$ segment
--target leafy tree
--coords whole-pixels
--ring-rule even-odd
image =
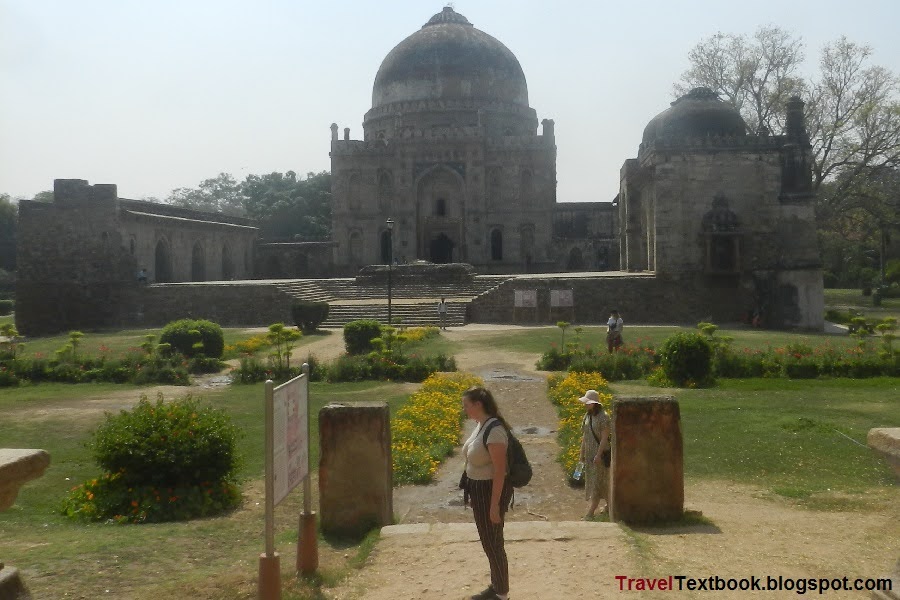
[[[0,195],[0,268],[10,270],[15,269],[16,257],[15,244],[16,238],[17,222],[18,204],[12,201],[11,197],[4,193]]]
[[[37,202],[52,203],[54,200],[54,193],[51,189],[37,193],[32,200]]]
[[[305,240],[326,240],[331,236],[331,172],[308,173],[306,179],[299,179],[294,171],[284,173],[274,172],[264,175],[249,175],[241,185],[242,192],[246,199],[245,204],[248,215],[260,221],[263,233],[267,238],[287,238]]]
[[[217,177],[204,180],[200,183],[198,188],[178,188],[172,191],[166,201],[170,204],[196,210],[211,212],[220,212],[225,214],[241,216],[245,215],[244,199],[241,193],[241,187],[229,173],[220,173]]]

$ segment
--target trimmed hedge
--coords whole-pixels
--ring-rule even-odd
[[[292,319],[294,324],[304,332],[311,332],[316,331],[321,324],[327,319],[329,311],[329,306],[327,302],[321,302],[305,301],[301,300],[294,303],[291,308]]]
[[[373,320],[364,319],[348,322],[344,327],[344,335],[345,347],[348,354],[364,354],[372,351],[376,349],[371,340],[378,338],[382,335],[380,322]]]
[[[172,349],[189,358],[201,354],[209,358],[221,358],[224,351],[224,334],[221,327],[216,323],[206,320],[182,319],[168,323],[162,330],[160,337],[160,344],[169,344]]]

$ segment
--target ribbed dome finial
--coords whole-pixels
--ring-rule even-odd
[[[444,7],[442,11],[434,15],[422,28],[433,25],[437,25],[451,23],[472,26],[466,17],[454,11],[453,7],[448,5]]]

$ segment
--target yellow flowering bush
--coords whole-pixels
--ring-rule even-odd
[[[412,343],[419,342],[439,335],[439,329],[434,326],[426,326],[424,327],[414,327],[406,328],[402,333],[405,337],[405,341]]]
[[[459,399],[465,390],[476,385],[483,385],[482,379],[463,373],[440,373],[429,376],[423,383],[421,387],[394,416],[391,423],[392,441],[393,476],[395,485],[407,483],[430,483],[440,463],[458,445],[463,416]]]
[[[579,460],[581,439],[581,424],[586,408],[579,400],[588,389],[597,390],[604,409],[608,412],[612,401],[612,394],[609,393],[608,383],[600,373],[588,373],[570,372],[565,374],[553,374],[548,379],[548,395],[555,406],[559,415],[558,440],[561,449],[558,459],[566,473],[571,474]]]

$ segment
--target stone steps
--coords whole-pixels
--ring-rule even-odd
[[[348,322],[361,319],[374,319],[387,324],[387,301],[381,302],[330,303],[328,319],[323,323],[323,327],[341,327]],[[439,319],[437,309],[437,302],[428,299],[417,302],[404,302],[400,303],[392,302],[391,317],[395,321],[399,318],[403,325],[414,326],[439,325]],[[461,326],[466,324],[466,309],[468,301],[459,302],[447,301],[447,326]]]

